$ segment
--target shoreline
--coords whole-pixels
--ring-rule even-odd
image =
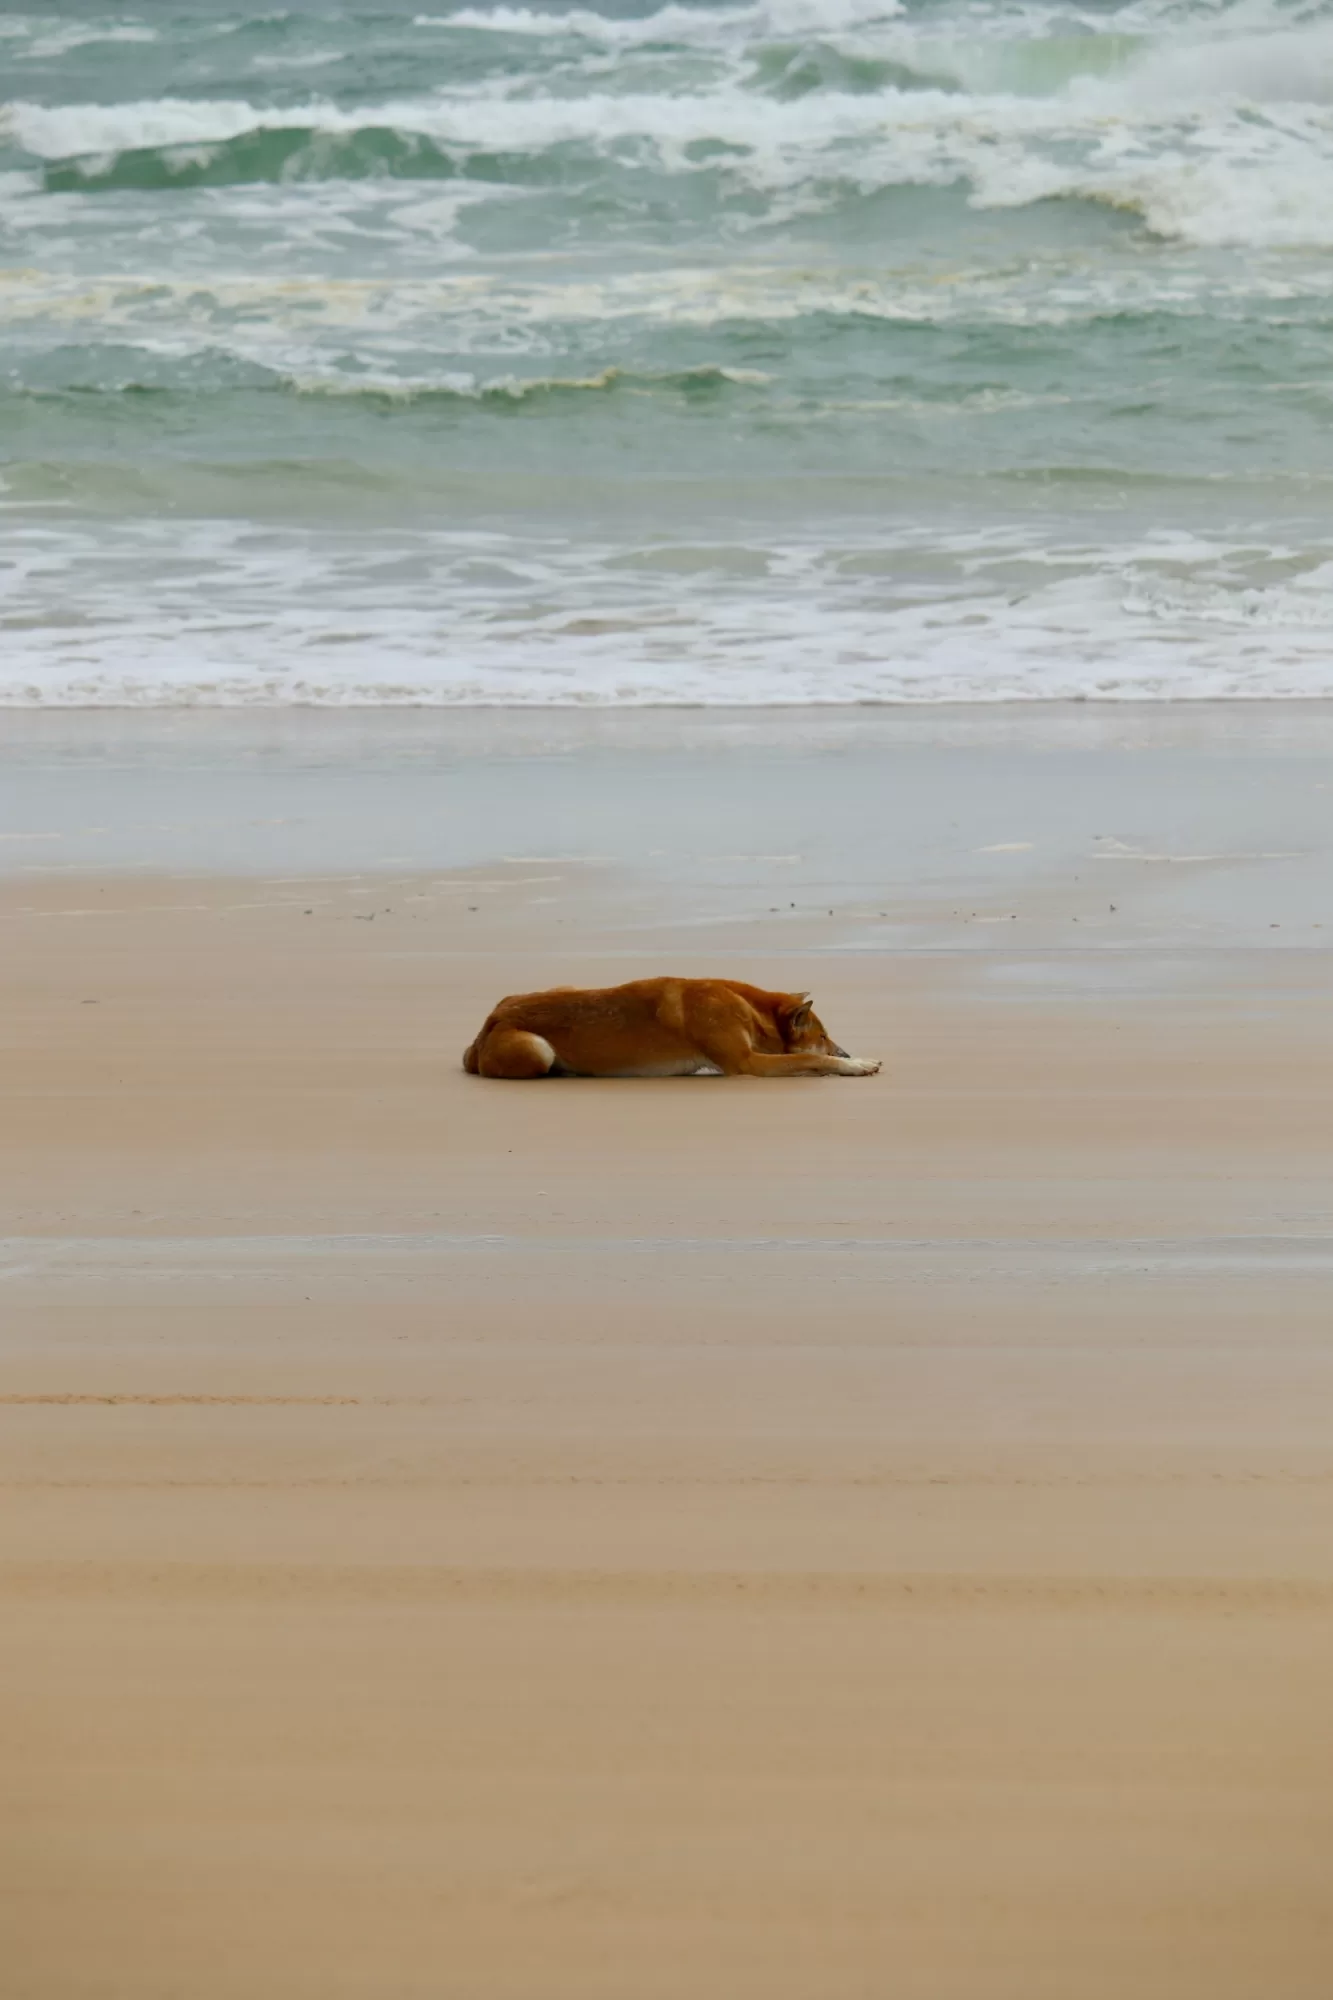
[[[1333,722],[1333,695],[1144,697],[1017,697],[992,699],[719,702],[557,701],[518,703],[472,701],[449,703],[410,702],[316,703],[291,702],[70,704],[0,703],[0,727],[36,727],[109,719],[123,726],[141,723],[148,729],[169,725],[255,727],[287,720],[387,728],[410,717],[440,726],[450,722],[500,723],[513,727],[548,719],[562,727],[596,730],[619,725],[632,733],[636,723],[703,719],[702,725],[785,728],[804,716],[823,723],[901,723],[930,731],[933,720],[950,727],[963,720],[979,727],[1003,719],[1097,732],[1116,721],[1222,721],[1273,711],[1273,716]]]

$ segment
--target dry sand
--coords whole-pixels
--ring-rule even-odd
[[[613,742],[495,720],[485,740],[310,722],[318,757],[207,719],[105,739],[76,717],[9,732],[0,781],[0,1204],[1,1991],[5,2000],[1027,2000],[1323,2000],[1333,1987],[1333,1099],[1327,762],[1296,725],[1266,741],[1209,717],[1161,719],[1146,742],[1068,717],[1065,736],[867,722],[863,752],[790,721],[726,744],[726,724],[637,722]],[[725,969],[812,991],[843,1045],[888,1059],[874,1081],[481,1084],[456,1064],[488,1003],[516,987]],[[853,834],[892,820],[904,747],[929,766],[933,819],[910,841]],[[466,840],[421,812],[422,766],[441,797],[467,794]],[[744,846],[719,847],[734,784],[747,798]],[[301,824],[256,835],[305,786]],[[323,828],[348,868],[310,873]],[[1228,798],[1244,838],[1218,849]]]

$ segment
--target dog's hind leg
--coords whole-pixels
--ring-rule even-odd
[[[555,1053],[549,1042],[539,1035],[513,1028],[496,1028],[486,1035],[476,1053],[476,1072],[485,1078],[511,1080],[531,1080],[547,1076],[556,1065]]]

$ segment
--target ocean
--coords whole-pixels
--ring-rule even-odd
[[[59,1],[0,14],[0,701],[8,705],[303,704],[788,704],[1333,696],[1333,5],[1328,1],[793,0],[453,6],[440,0],[236,7],[207,0]]]

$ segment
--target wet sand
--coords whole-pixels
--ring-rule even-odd
[[[1333,867],[1324,719],[1263,712],[1132,717],[846,718],[326,719],[5,718],[0,740],[0,1585],[1,1921],[6,2000],[663,1999],[1101,2000],[1323,1999],[1333,1975],[1333,1233]],[[887,1061],[871,1081],[483,1084],[456,1066],[487,1005],[504,990],[673,969],[808,987],[843,1045]]]

